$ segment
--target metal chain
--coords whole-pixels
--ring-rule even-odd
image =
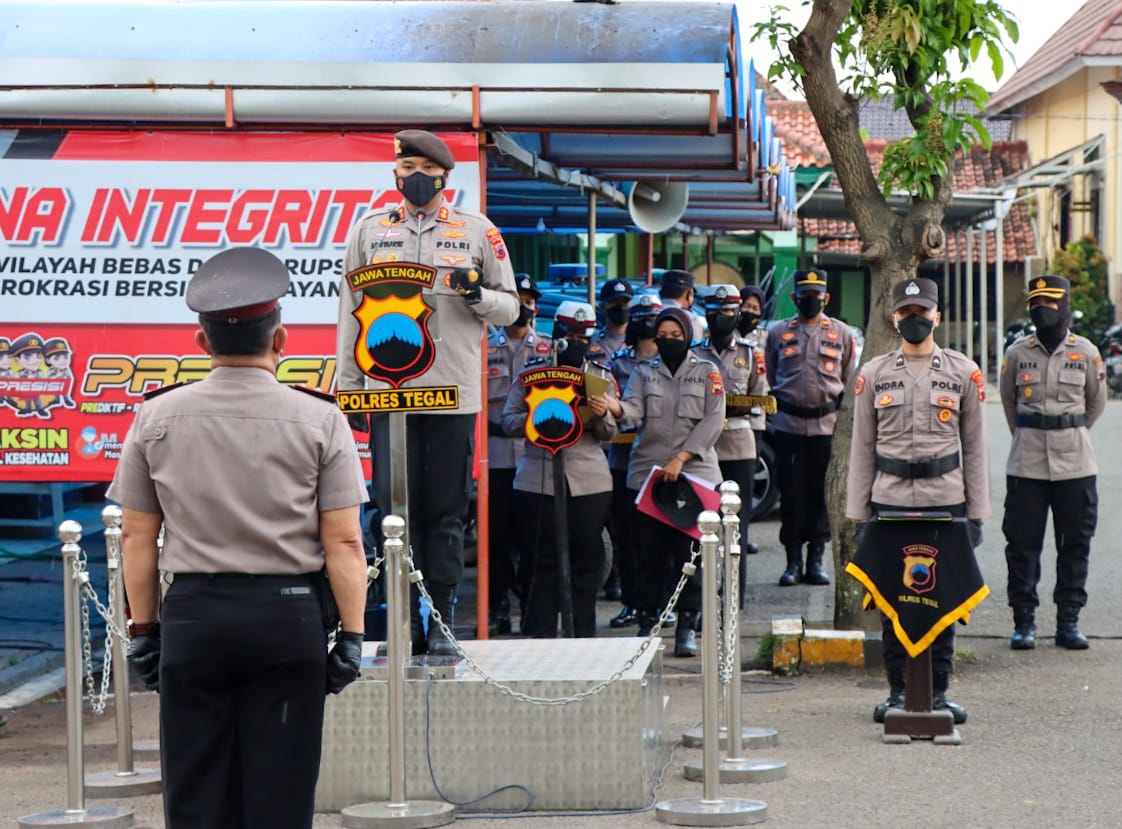
[[[680,579],[668,602],[648,636],[641,642],[637,650],[621,667],[608,678],[585,690],[569,696],[552,698],[527,695],[500,682],[490,675],[466,652],[435,606],[423,581],[423,574],[414,567],[411,548],[404,552],[404,558],[408,571],[410,583],[416,584],[420,593],[430,605],[430,621],[435,621],[444,637],[451,643],[456,652],[466,663],[487,684],[513,699],[534,705],[551,706],[561,706],[576,703],[601,693],[624,676],[661,635],[661,629],[672,612],[688,580],[696,571],[696,561],[700,552],[699,547],[691,546],[691,556],[689,561],[683,565]]]
[[[79,551],[73,562],[72,576],[79,592],[82,659],[85,673],[86,696],[95,715],[102,716],[106,707],[112,671],[112,639],[115,635],[125,640],[123,633],[117,629],[109,609],[114,604],[115,580],[111,577],[108,583],[108,596],[109,608],[101,604],[91,584],[84,551]],[[95,686],[93,671],[92,640],[89,607],[91,601],[106,624],[106,637],[103,651],[101,687],[99,691]]]
[[[719,677],[721,685],[726,687],[730,684],[734,669],[740,668],[734,665],[736,641],[739,634],[739,610],[740,596],[739,579],[733,579],[725,578],[724,589],[730,594],[724,606],[731,604],[732,608],[731,618],[723,620],[722,636],[719,642]],[[731,572],[731,568],[726,567],[723,572],[727,577]],[[735,543],[739,544],[739,533],[736,534]]]

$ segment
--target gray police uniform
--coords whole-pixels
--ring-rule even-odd
[[[725,414],[724,385],[717,366],[688,352],[677,372],[673,375],[660,358],[636,365],[623,395],[621,425],[634,427],[639,431],[630,456],[627,483],[633,501],[654,466],[663,466],[676,452],[689,451],[693,457],[683,466],[683,472],[717,484],[721,478],[715,447],[721,433]],[[667,580],[677,581],[678,570],[689,557],[691,537],[677,532],[635,510],[632,528],[633,545],[640,562],[636,606],[648,614],[657,611],[665,601]],[[679,609],[693,614],[700,609],[700,583],[696,574],[689,579],[679,599]]]
[[[847,485],[846,516],[857,521],[866,521],[883,509],[938,509],[979,521],[990,514],[989,472],[984,413],[984,386],[978,366],[960,352],[936,347],[930,358],[913,364],[900,350],[871,359],[860,371],[855,387],[854,417]],[[953,670],[954,625],[944,629],[931,646],[936,693],[945,693],[947,679]],[[884,619],[884,656],[891,683],[902,688],[906,654],[889,620]]]
[[[626,330],[616,333],[611,331],[605,327],[596,331],[591,338],[591,346],[598,346],[598,353],[603,354],[605,359],[608,358],[623,347],[625,343]]]
[[[567,490],[567,521],[574,636],[593,637],[596,633],[596,596],[605,574],[601,536],[611,504],[612,481],[606,456],[599,442],[612,439],[619,431],[614,417],[608,412],[603,418],[591,418],[577,443],[563,449]],[[515,515],[520,549],[535,556],[521,630],[532,637],[556,637],[560,607],[558,591],[559,579],[554,508],[553,457],[548,451],[527,441],[515,475]],[[507,434],[524,433],[528,411],[525,387],[517,381],[511,387],[503,411],[503,428]],[[612,378],[606,364],[584,361],[582,371],[607,379]],[[550,360],[544,358],[528,361],[524,370],[550,365]]]
[[[760,407],[742,409],[726,407],[726,415],[721,434],[716,443],[716,450],[722,479],[735,481],[739,487],[742,500],[740,541],[742,553],[748,538],[748,525],[751,514],[757,451],[755,429],[764,427],[758,421],[765,417]],[[693,346],[693,353],[717,365],[724,381],[726,395],[765,396],[769,391],[763,353],[755,349],[744,340],[734,336],[725,348],[720,348],[708,338]]]
[[[1052,513],[1057,552],[1056,584],[1053,598],[1058,607],[1075,613],[1086,604],[1090,546],[1097,522],[1097,466],[1088,429],[1102,416],[1107,399],[1101,355],[1088,339],[1070,332],[1051,355],[1035,336],[1015,342],[1007,351],[1000,378],[1000,392],[1006,419],[1013,436],[1006,472],[1007,484],[1003,530],[1007,540],[1008,590],[1009,605],[1016,610],[1032,610],[1038,606],[1037,586],[1040,576],[1040,560],[1049,507]]]
[[[247,367],[216,367],[201,382],[159,390],[141,405],[127,436],[108,497],[135,511],[163,514],[165,533],[160,568],[175,575],[161,609],[160,689],[165,801],[169,828],[238,827],[249,814],[263,826],[310,827],[320,755],[325,677],[326,639],[317,583],[325,561],[319,538],[319,512],[355,506],[368,500],[352,432],[332,399],[282,386],[269,371]],[[283,763],[252,764],[237,747],[239,740],[261,756],[284,759]]]
[[[344,260],[345,274],[370,264],[388,262],[418,263],[437,269],[434,287],[423,290],[423,299],[435,310],[427,325],[435,343],[435,359],[426,374],[403,383],[403,388],[453,385],[459,388],[460,407],[456,411],[409,414],[407,450],[410,538],[415,564],[424,571],[429,590],[445,618],[449,619],[455,591],[463,575],[464,517],[468,511],[471,482],[470,470],[475,417],[482,407],[480,394],[482,321],[504,326],[515,322],[520,306],[508,253],[497,229],[483,214],[445,204],[432,215],[405,211],[401,221],[394,221],[389,207],[369,212],[351,231]],[[353,291],[344,275],[340,290],[337,337],[338,387],[341,391],[386,386],[367,377],[356,363],[353,350],[361,328],[353,313],[362,301],[362,291]],[[390,510],[389,415],[377,413],[370,418],[374,493],[383,514]],[[482,275],[481,300],[471,305],[451,287],[450,274],[454,269],[476,267]],[[415,640],[420,615],[414,614]]]
[[[524,443],[523,434],[507,434],[502,426],[502,411],[512,386],[528,360],[541,358],[550,354],[550,339],[530,329],[523,339],[511,339],[503,327],[490,332],[488,339],[488,461],[489,563],[490,607],[497,615],[509,615],[509,592],[516,584],[516,569],[513,492],[515,470],[522,455]]]
[[[825,498],[825,477],[831,454],[831,440],[841,396],[856,364],[852,332],[847,326],[824,315],[812,325],[805,324],[798,315],[768,327],[765,354],[768,381],[779,411],[773,416],[781,515],[780,541],[788,552],[788,558],[806,542],[812,548],[807,560],[818,557],[830,534]]]

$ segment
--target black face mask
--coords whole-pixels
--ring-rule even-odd
[[[397,188],[407,201],[416,206],[424,206],[428,204],[445,188],[446,184],[444,176],[431,176],[417,170],[408,177],[397,177]]]
[[[1061,310],[1046,306],[1040,305],[1030,309],[1030,316],[1039,333],[1042,332],[1056,329],[1061,325],[1063,318]]]
[[[518,316],[513,324],[514,327],[524,327],[529,325],[535,317],[535,310],[524,305],[523,305],[520,308]]]
[[[746,336],[758,327],[761,315],[742,311],[740,320],[736,327],[741,336]]]
[[[639,340],[648,339],[654,339],[656,330],[655,317],[651,316],[647,316],[634,319],[629,324],[627,335],[628,339],[633,343]]]
[[[708,314],[706,317],[711,337],[718,339],[729,339],[737,328],[738,317],[721,314]]]
[[[558,352],[558,363],[561,365],[578,368],[582,365],[590,344],[580,340],[569,339],[567,338],[562,341],[564,344],[564,349]]]
[[[630,310],[626,305],[609,306],[605,312],[605,317],[610,324],[617,325],[627,324],[630,317]]]
[[[684,340],[665,337],[657,337],[656,343],[660,357],[669,363],[679,363],[686,354],[690,344]]]
[[[814,293],[803,295],[798,297],[796,303],[800,313],[805,319],[812,319],[818,315],[822,310],[823,306],[821,295]]]
[[[913,315],[901,319],[898,324],[898,330],[903,339],[909,343],[915,345],[922,343],[934,331],[934,320],[918,315]]]

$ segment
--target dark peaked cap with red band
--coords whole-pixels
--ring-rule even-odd
[[[291,277],[284,263],[273,254],[259,248],[241,247],[226,250],[208,259],[191,278],[187,288],[186,301],[189,308],[204,317],[233,324],[261,318],[273,311],[278,305],[278,299],[288,291]]]

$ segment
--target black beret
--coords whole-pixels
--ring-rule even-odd
[[[38,334],[32,333],[28,333],[19,337],[12,342],[10,352],[14,357],[24,352],[33,351],[42,351],[44,344],[43,340]]]
[[[917,305],[929,309],[938,307],[938,287],[933,280],[926,278],[915,278],[897,282],[892,287],[893,312],[910,305]]]
[[[273,254],[260,248],[240,247],[224,251],[208,259],[191,278],[187,288],[186,301],[189,308],[203,316],[233,324],[263,317],[278,306],[277,300],[287,292],[290,282],[290,275],[284,263]]]
[[[412,129],[401,131],[395,134],[395,154],[397,158],[406,157],[423,157],[431,160],[446,170],[452,170],[455,165],[453,155],[445,142],[437,136],[427,131]]]
[[[1030,300],[1036,297],[1044,297],[1057,300],[1062,299],[1070,294],[1070,281],[1064,277],[1057,275],[1043,275],[1030,280],[1028,298]]]
[[[661,278],[661,293],[665,296],[677,296],[689,289],[694,287],[695,280],[694,276],[691,272],[683,270],[672,269],[664,272]]]

